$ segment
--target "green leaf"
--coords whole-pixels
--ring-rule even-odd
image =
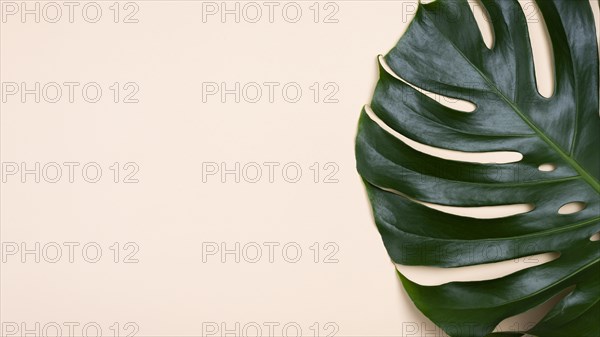
[[[400,279],[412,300],[423,313],[452,336],[487,336],[503,320],[544,303],[568,288],[573,288],[531,331],[515,332],[516,336],[527,333],[537,336],[600,336],[600,242],[589,239],[600,230],[600,139],[598,51],[593,14],[589,0],[537,0],[551,39],[556,83],[552,97],[546,98],[538,93],[526,18],[517,0],[482,0],[489,14],[495,38],[493,48],[487,48],[466,0],[439,0],[428,4],[421,4],[406,33],[384,59],[393,74],[380,67],[380,76],[370,107],[376,118],[371,118],[366,107],[361,115],[356,143],[357,168],[366,185],[376,224],[388,252],[394,263],[447,268],[489,263],[549,252],[560,253],[557,259],[492,280],[448,283],[437,286],[422,286],[399,274]],[[383,124],[411,140],[434,147],[465,152],[513,151],[523,154],[521,161],[509,163],[477,163],[440,158],[417,150],[386,130]],[[533,210],[521,214],[486,219],[455,215],[434,209],[422,202],[460,207],[532,204]],[[458,111],[431,99],[413,86],[456,99],[472,102],[477,108],[472,112]],[[573,202],[585,203],[585,209],[572,214],[558,214],[560,207]],[[555,170],[548,172],[537,170],[541,164],[554,164]],[[492,246],[496,254],[484,254]]]

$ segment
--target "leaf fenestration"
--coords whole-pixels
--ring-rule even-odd
[[[365,183],[377,226],[390,257],[398,264],[434,266],[446,268],[489,263],[549,252],[561,254],[556,260],[492,280],[472,282],[454,282],[436,286],[422,286],[399,274],[402,283],[417,307],[435,323],[452,336],[478,337],[490,334],[499,322],[543,303],[567,288],[575,286],[529,333],[538,336],[600,336],[600,242],[589,238],[600,231],[600,138],[598,48],[593,14],[589,0],[536,0],[547,27],[553,49],[556,87],[551,98],[544,97],[537,92],[534,66],[526,18],[517,0],[482,0],[491,20],[495,40],[492,49],[486,47],[467,0],[438,0],[428,4],[421,4],[406,33],[385,57],[385,62],[397,78],[380,66],[380,78],[369,107],[380,121],[396,132],[416,142],[437,148],[468,152],[514,151],[524,156],[516,163],[476,163],[445,159],[418,151],[392,135],[370,118],[365,108],[361,114],[356,142],[357,168]],[[461,207],[532,204],[532,211],[498,218],[483,219],[454,215],[428,207],[424,203]],[[413,87],[474,103],[475,111],[467,113],[442,105]],[[562,215],[558,210],[571,202],[586,205],[577,212]],[[487,254],[492,246],[496,254]]]

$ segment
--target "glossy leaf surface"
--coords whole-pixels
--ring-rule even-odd
[[[435,286],[418,285],[399,273],[401,281],[414,303],[426,316],[452,336],[487,336],[502,320],[539,306],[572,286],[571,291],[527,333],[538,336],[600,336],[600,242],[589,239],[600,230],[600,139],[598,51],[594,18],[590,2],[586,0],[538,0],[537,4],[548,29],[554,58],[555,86],[553,95],[547,99],[538,93],[526,15],[516,0],[483,0],[494,33],[494,44],[491,49],[485,45],[469,4],[463,0],[438,0],[428,4],[421,4],[407,31],[397,44],[384,58],[389,70],[380,66],[380,77],[371,104],[362,111],[356,143],[357,168],[365,183],[377,226],[389,255],[396,264],[447,268],[484,264],[551,252],[561,254],[557,259],[495,279],[469,282],[453,282]],[[418,149],[388,132],[383,124],[413,141],[433,147],[464,152],[487,152],[508,151],[523,154],[520,161],[508,163],[481,163],[441,158]],[[424,203],[460,207],[473,207],[530,204],[534,209],[524,213],[485,219],[457,215],[435,209]],[[414,87],[475,104],[473,112],[458,111],[429,97]],[[572,214],[558,214],[560,207],[573,202],[580,202],[586,207]],[[538,170],[543,164],[552,164],[552,171]]]

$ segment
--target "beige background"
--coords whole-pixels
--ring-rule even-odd
[[[33,83],[98,82],[104,91],[100,102],[86,103],[76,91],[74,104],[64,97],[56,104],[11,96],[1,106],[1,162],[27,165],[70,162],[96,162],[103,168],[103,177],[95,184],[85,182],[77,170],[73,184],[64,175],[58,183],[9,176],[1,186],[1,242],[33,245],[54,242],[98,243],[104,252],[99,263],[86,262],[77,249],[73,264],[64,255],[57,263],[33,262],[33,256],[7,255],[0,268],[0,322],[31,328],[57,322],[67,336],[66,322],[78,322],[77,335],[86,323],[97,322],[106,336],[114,334],[109,327],[119,321],[119,335],[126,335],[125,323],[132,322],[139,327],[138,336],[200,336],[203,322],[225,323],[229,328],[255,322],[263,327],[263,336],[269,336],[264,322],[278,322],[275,333],[280,336],[282,326],[295,321],[306,336],[314,336],[314,323],[318,321],[320,337],[337,328],[336,336],[441,336],[441,332],[414,308],[398,281],[373,223],[363,187],[354,167],[353,144],[360,107],[369,101],[377,78],[376,56],[394,46],[414,12],[415,1],[354,1],[320,2],[319,24],[313,22],[312,2],[295,1],[304,11],[298,23],[287,23],[276,9],[272,24],[264,13],[260,23],[234,22],[230,17],[224,24],[216,15],[203,24],[201,1],[138,1],[137,23],[113,23],[112,1],[97,1],[103,12],[98,24],[85,23],[76,6],[73,24],[65,16],[56,24],[11,15],[0,26],[0,82]],[[220,102],[216,95],[202,102],[202,83],[297,82],[304,91],[298,103],[287,103],[277,92],[273,104],[265,96],[257,103]],[[303,249],[299,263],[288,263],[276,249],[273,264],[264,255],[259,263],[220,261],[219,255],[202,260],[202,242],[236,244],[275,242],[282,246],[293,241]],[[298,164],[304,173],[297,183],[287,183],[276,169],[273,184],[264,176],[256,183],[212,176],[202,179],[202,164],[208,162],[235,164],[273,162]],[[487,268],[451,271],[449,278],[486,278],[547,261],[547,255]],[[139,86],[136,104],[113,103],[110,84],[134,82]],[[111,164],[133,162],[139,166],[136,184],[113,183]],[[551,88],[550,64],[542,38],[535,43],[541,90]],[[122,256],[129,241],[139,247],[136,264],[114,263],[110,245],[119,241]],[[435,283],[443,275],[425,268],[407,270],[412,278]],[[503,322],[501,330],[521,329],[535,320],[534,314]],[[338,85],[337,103],[322,103],[327,81]],[[337,183],[323,183],[332,166],[339,168]],[[320,103],[313,103],[312,83],[321,83]],[[326,14],[337,5],[336,23],[323,23]],[[322,171],[317,184],[310,168],[316,161]],[[322,261],[337,246],[336,264]],[[313,243],[320,243],[319,263],[314,263]],[[120,2],[120,22],[128,12]],[[531,28],[542,31],[533,19]]]

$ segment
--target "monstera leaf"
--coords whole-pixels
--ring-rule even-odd
[[[555,83],[553,95],[548,99],[538,93],[526,18],[517,0],[481,0],[489,16],[495,39],[493,48],[486,47],[467,0],[439,0],[420,6],[406,33],[384,59],[390,70],[380,66],[380,77],[371,104],[362,111],[356,143],[357,168],[366,185],[376,224],[388,252],[394,262],[404,265],[420,265],[445,268],[484,264],[550,252],[560,254],[555,260],[518,271],[503,277],[484,281],[454,282],[433,286],[420,285],[398,274],[411,299],[424,314],[452,336],[486,336],[501,321],[544,303],[560,294],[568,293],[531,330],[501,335],[519,336],[526,333],[538,336],[600,336],[600,242],[591,239],[600,229],[600,139],[598,51],[592,6],[588,0],[536,0],[548,30],[554,59]],[[387,127],[413,141],[433,147],[464,152],[485,152],[508,151],[522,154],[521,161],[506,163],[483,163],[445,159],[422,151],[390,133]],[[466,207],[530,204],[532,211],[496,218],[467,217],[438,210],[430,204]],[[465,112],[443,105],[415,88],[474,103],[475,111]],[[583,204],[583,209],[570,215],[557,212],[564,205],[576,202]],[[538,170],[543,164],[550,164],[554,170]],[[488,247],[494,247],[495,254],[485,254]]]

